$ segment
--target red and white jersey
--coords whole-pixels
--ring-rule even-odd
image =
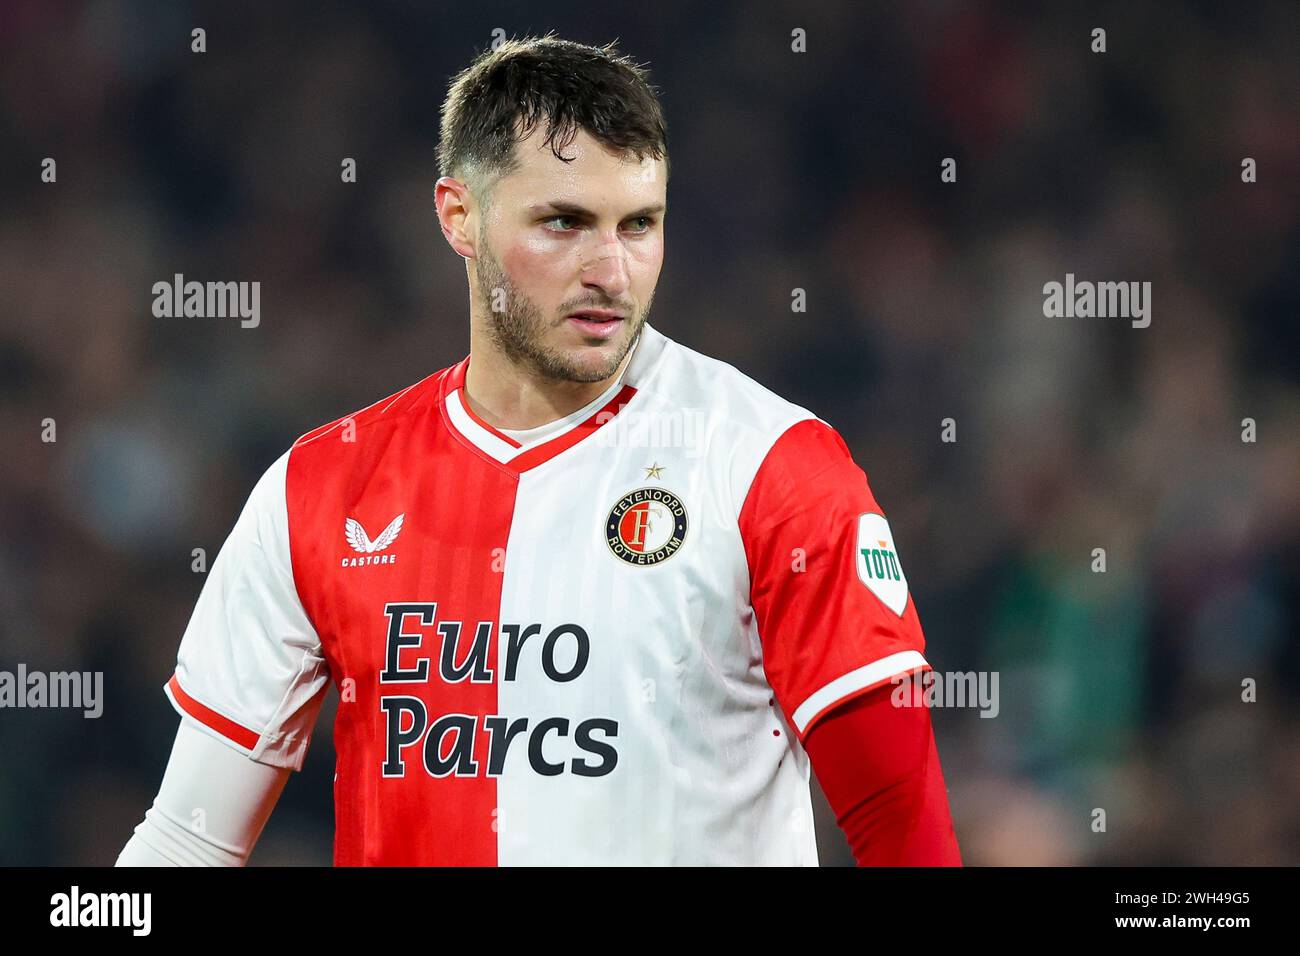
[[[831,707],[901,674],[927,668],[922,631],[885,517],[839,434],[810,412],[780,398],[733,368],[674,342],[646,324],[619,381],[586,409],[518,439],[479,420],[462,393],[468,358],[350,416],[303,435],[262,477],[213,565],[183,638],[168,695],[184,718],[264,763],[300,769],[322,698],[331,682],[338,690],[335,861],[337,865],[818,864],[804,735]]]

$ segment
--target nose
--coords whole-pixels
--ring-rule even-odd
[[[621,242],[615,236],[600,239],[600,244],[589,253],[582,265],[582,283],[589,288],[600,288],[610,299],[621,300],[630,286],[630,279],[627,263],[627,254]]]

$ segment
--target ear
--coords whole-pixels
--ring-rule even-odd
[[[450,246],[457,254],[466,259],[476,258],[475,238],[477,234],[475,221],[478,209],[467,185],[461,180],[444,176],[435,182],[435,203],[442,233]]]

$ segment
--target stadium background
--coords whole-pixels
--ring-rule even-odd
[[[652,320],[672,338],[732,363],[842,431],[891,519],[936,669],[1000,673],[1000,715],[944,709],[934,715],[958,835],[968,864],[1300,864],[1299,606],[1300,308],[1300,7],[1291,3],[1212,5],[906,3],[891,7],[851,3],[514,5],[67,3],[7,0],[0,24],[0,669],[103,670],[106,704],[98,721],[74,711],[0,711],[0,864],[110,864],[155,794],[178,720],[161,692],[203,577],[190,571],[192,547],[215,556],[256,477],[297,435],[461,359],[468,347],[464,268],[439,235],[432,200],[438,108],[448,79],[501,29],[602,43],[616,37],[662,89],[673,159],[667,253]],[[333,694],[302,773],[293,777],[253,857],[254,865],[330,862]],[[1070,272],[1082,279],[1152,282],[1153,324],[1137,330],[1121,319],[1044,319],[1041,286]],[[153,318],[151,285],[175,275],[262,283],[262,321]],[[852,862],[818,791],[819,841],[826,865]],[[958,182],[940,183],[940,158],[958,159]],[[341,158],[357,159],[359,183],[340,183]],[[57,185],[39,182],[45,156],[58,159]],[[193,26],[207,29],[207,53],[188,51]],[[1242,677],[1258,680],[1258,703],[1240,702]],[[808,53],[790,53],[792,28],[808,30]],[[1094,26],[1107,28],[1108,52],[1089,52]],[[1240,441],[1242,418],[1258,421],[1258,443]],[[1259,182],[1240,181],[1244,156],[1258,161]],[[940,442],[941,419],[957,420],[957,443]],[[791,312],[791,289],[807,290],[808,312]],[[1107,573],[1090,571],[1094,547],[1107,548]],[[57,421],[57,443],[40,442],[42,419]],[[1107,833],[1090,830],[1094,807],[1107,809]]]

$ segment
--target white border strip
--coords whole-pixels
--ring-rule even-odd
[[[794,712],[793,720],[800,734],[804,733],[810,721],[825,709],[852,693],[900,673],[909,671],[919,666],[929,666],[922,654],[914,649],[893,654],[858,668],[830,682],[807,698]]]
[[[462,405],[458,388],[449,392],[446,398],[446,406],[450,420],[460,433],[483,451],[501,463],[507,463],[524,450],[513,446],[484,429],[468,415]]]

